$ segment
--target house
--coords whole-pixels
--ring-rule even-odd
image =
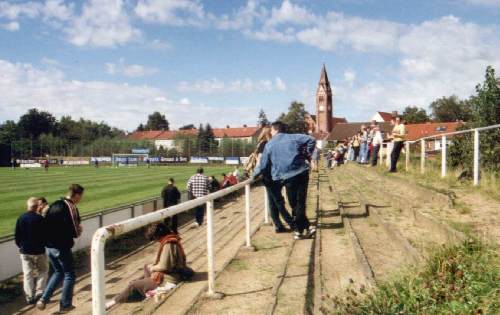
[[[370,121],[383,122],[390,122],[392,118],[398,115],[398,112],[396,111],[390,112],[392,113],[387,112],[377,111],[374,115],[370,120]]]
[[[216,140],[220,144],[222,139],[227,138],[249,142],[256,140],[260,133],[261,127],[249,127],[245,125],[242,127],[231,128],[230,126],[226,126],[226,128],[214,128],[213,131]]]
[[[164,149],[171,149],[176,147],[175,140],[180,137],[182,136],[191,137],[196,137],[198,133],[198,129],[188,129],[188,130],[166,131],[161,132],[154,140],[155,146],[158,149],[162,147]]]
[[[460,122],[428,122],[426,123],[414,124],[410,124],[406,125],[407,135],[406,139],[410,141],[414,141],[423,138],[423,137],[436,136],[456,131],[464,123]],[[429,139],[426,142],[426,146],[427,150],[441,150],[441,140],[440,136],[435,138]],[[449,143],[449,139],[447,139],[447,143]]]
[[[325,140],[334,142],[343,141],[353,136],[361,130],[361,125],[370,126],[372,122],[355,122],[353,123],[340,123],[336,124],[332,131],[328,135]],[[392,131],[393,127],[390,122],[382,122],[378,124],[380,128],[382,133],[384,134],[384,138]]]

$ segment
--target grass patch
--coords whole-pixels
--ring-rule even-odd
[[[240,271],[247,270],[249,269],[246,262],[240,259],[236,259],[233,259],[229,266],[229,267],[231,270],[232,271]]]
[[[102,167],[98,168],[89,166],[69,167],[51,167],[47,173],[42,169],[20,169],[0,168],[0,192],[0,236],[12,233],[17,217],[25,211],[25,202],[31,196],[46,197],[51,203],[64,195],[68,186],[73,183],[79,183],[85,187],[85,196],[79,207],[81,214],[86,214],[121,205],[128,204],[151,197],[159,196],[162,188],[166,183],[169,177],[173,177],[180,190],[185,190],[187,179],[195,173],[197,166],[161,166],[148,168],[144,166],[125,168]],[[205,167],[206,175],[213,175],[219,178],[221,173],[229,171],[232,167],[224,166]]]
[[[470,239],[461,244],[437,248],[428,258],[425,265],[419,269],[412,269],[392,280],[381,284],[371,292],[366,293],[349,288],[346,297],[341,298],[337,297],[330,298],[327,314],[425,314],[497,314],[500,309],[500,261],[496,246],[485,244],[477,240]]]

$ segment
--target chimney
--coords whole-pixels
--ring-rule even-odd
[[[398,111],[392,111],[392,116],[394,117],[398,116]]]
[[[245,124],[242,126],[245,128],[247,128],[247,125]]]
[[[225,125],[227,126],[225,127],[229,129],[231,127],[229,125]]]

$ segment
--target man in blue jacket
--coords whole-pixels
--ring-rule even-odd
[[[260,175],[270,166],[272,179],[274,183],[280,187],[285,186],[288,200],[292,209],[295,225],[294,238],[299,239],[305,236],[310,238],[315,232],[315,228],[310,228],[310,224],[306,214],[306,203],[309,175],[309,165],[306,161],[310,158],[316,146],[316,142],[314,138],[310,136],[302,134],[289,134],[285,133],[286,125],[279,121],[275,121],[271,126],[272,139],[266,145],[260,161],[255,170],[253,176],[254,178]],[[274,189],[275,193],[281,193],[279,189]]]
[[[79,237],[83,231],[80,222],[80,217],[77,205],[81,200],[84,192],[84,188],[77,184],[72,184],[69,188],[67,196],[53,203],[48,210],[45,219],[45,224],[47,231],[47,254],[54,272],[50,278],[41,298],[37,303],[37,308],[43,310],[53,294],[57,286],[63,281],[62,291],[59,314],[67,313],[75,308],[72,304],[73,293],[73,289],[75,281],[75,275],[73,258],[71,250],[74,244],[74,239]]]
[[[16,244],[19,248],[23,274],[23,287],[25,294],[27,304],[34,304],[41,296],[46,284],[48,273],[48,267],[47,258],[45,254],[45,245],[46,231],[44,223],[44,219],[41,215],[37,213],[38,207],[38,198],[32,197],[27,200],[27,211],[18,218],[15,229],[15,240]]]

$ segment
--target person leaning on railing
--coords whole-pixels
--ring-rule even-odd
[[[401,151],[403,147],[406,134],[406,129],[404,124],[399,116],[393,118],[394,123],[394,127],[392,132],[392,136],[394,145],[391,154],[391,161],[390,172],[397,172],[397,164]]]
[[[174,233],[163,223],[158,223],[149,226],[146,232],[146,238],[152,241],[156,241],[160,244],[153,264],[149,264],[145,265],[143,270],[144,274],[141,278],[131,281],[126,288],[111,300],[106,303],[106,309],[109,309],[118,303],[130,302],[143,300],[147,296],[151,294],[160,294],[172,289],[181,281],[188,280],[193,276],[194,271],[186,265],[186,256],[181,243],[181,239],[178,234]]]

